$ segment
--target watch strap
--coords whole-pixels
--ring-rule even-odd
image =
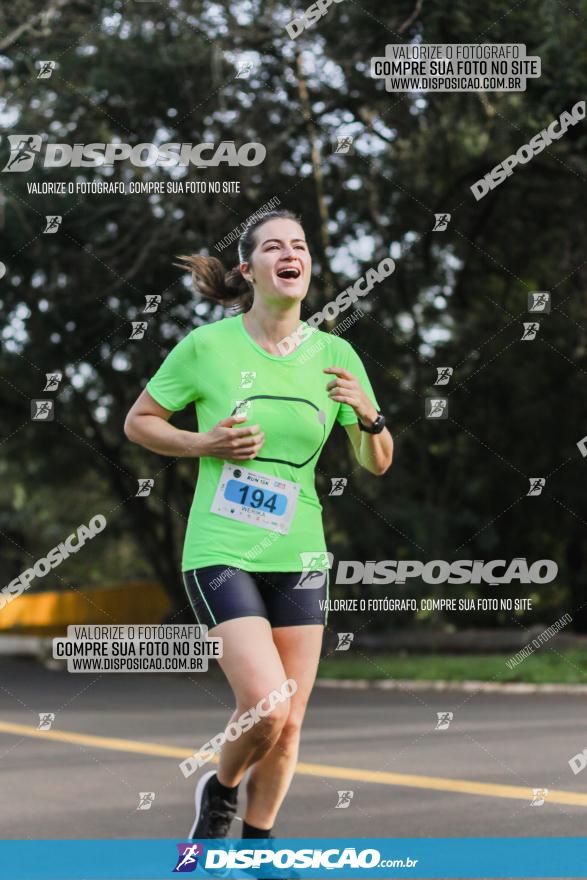
[[[377,417],[371,426],[367,426],[362,423],[360,419],[358,419],[358,425],[360,430],[367,433],[373,434],[377,434],[381,432],[385,426],[385,417],[382,412],[378,411]]]

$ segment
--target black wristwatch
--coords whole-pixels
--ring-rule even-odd
[[[360,430],[370,434],[378,434],[382,431],[385,426],[386,421],[383,413],[379,412],[377,417],[370,427],[363,424],[359,418],[358,425]]]

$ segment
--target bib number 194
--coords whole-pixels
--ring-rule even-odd
[[[249,484],[233,479],[228,481],[224,495],[225,499],[237,501],[244,506],[249,506],[254,509],[260,509],[268,511],[273,514],[280,515],[284,513],[287,506],[287,496],[275,492],[267,491],[259,487],[255,488]]]
[[[213,513],[284,534],[288,534],[294,514],[300,489],[300,484],[236,465],[225,463],[219,480],[211,509]]]

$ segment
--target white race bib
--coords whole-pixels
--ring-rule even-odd
[[[283,534],[288,534],[295,511],[300,490],[300,483],[281,479],[234,464],[225,462],[219,481],[210,512]]]

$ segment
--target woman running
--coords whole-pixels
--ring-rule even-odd
[[[222,638],[223,656],[219,663],[233,691],[236,705],[227,731],[247,712],[248,721],[221,747],[218,770],[204,773],[195,790],[196,815],[189,836],[193,839],[226,837],[236,812],[238,787],[248,769],[242,838],[269,838],[294,774],[304,714],[316,675],[327,616],[329,575],[320,505],[314,483],[315,464],[335,422],[345,427],[359,464],[375,475],[385,474],[392,460],[393,442],[360,358],[347,341],[300,322],[300,307],[310,284],[312,262],[300,220],[288,210],[272,211],[247,225],[238,243],[240,265],[226,274],[218,258],[201,256],[181,257],[199,293],[224,304],[241,301],[241,313],[193,329],[170,352],[128,413],[124,429],[128,439],[162,455],[200,458],[199,474],[186,532],[182,562],[183,582],[198,623],[208,627],[210,636]],[[198,432],[183,431],[168,424],[171,415],[195,402]]]

